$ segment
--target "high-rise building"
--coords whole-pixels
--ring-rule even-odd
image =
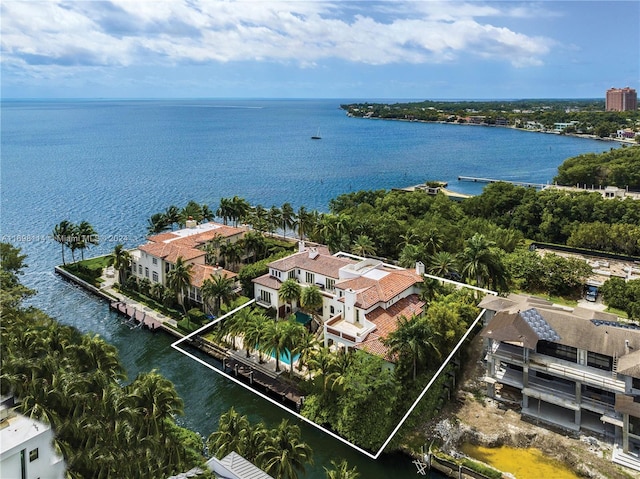
[[[606,91],[605,111],[635,111],[637,108],[637,95],[636,90],[628,87],[623,88],[612,88]]]

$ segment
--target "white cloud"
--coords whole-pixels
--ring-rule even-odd
[[[503,26],[486,23],[481,19],[530,15],[533,9],[500,2],[488,4],[454,2],[327,2],[305,1],[280,2],[262,1],[207,1],[189,0],[161,1],[116,0],[110,1],[51,2],[6,1],[2,3],[2,59],[14,68],[31,66],[39,72],[46,65],[71,66],[112,66],[248,61],[293,62],[301,66],[312,66],[332,58],[372,65],[403,63],[417,64],[451,62],[463,55],[502,60],[516,66],[539,66],[553,43],[550,39],[525,35]]]

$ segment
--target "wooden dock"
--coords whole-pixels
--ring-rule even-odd
[[[125,317],[124,322],[130,324],[131,328],[138,327],[145,327],[151,330],[156,330],[162,328],[162,323],[157,320],[150,315],[147,315],[146,311],[131,306],[121,301],[111,302],[110,307],[115,310],[123,316]]]
[[[303,398],[299,391],[291,385],[285,384],[279,377],[282,372],[276,373],[265,368],[261,365],[241,356],[242,352],[239,354],[232,354],[223,361],[223,371],[228,374],[240,379],[241,378],[252,387],[270,396],[278,399],[299,411],[302,404]]]
[[[500,182],[509,183],[518,186],[530,187],[542,189],[549,185],[544,184],[532,183],[527,182],[513,181],[501,179],[497,179],[478,177],[458,176],[458,181],[474,182],[483,183],[493,183]]]

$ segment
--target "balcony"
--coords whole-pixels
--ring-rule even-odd
[[[337,316],[325,323],[325,335],[330,334],[355,344],[362,342],[368,335],[370,333],[376,329],[376,325],[365,319],[363,323],[351,323],[343,319],[342,316]]]
[[[609,391],[622,393],[625,392],[625,381],[612,378],[612,373],[587,366],[581,365],[564,360],[535,353],[530,354],[529,368],[544,372],[557,377],[579,382]]]
[[[511,345],[506,343],[494,342],[489,354],[493,355],[495,358],[503,360],[509,364],[524,365],[524,361],[523,357],[524,351],[522,347]]]

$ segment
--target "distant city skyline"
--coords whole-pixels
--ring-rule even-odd
[[[543,1],[539,2],[475,1],[238,1],[232,2],[191,0],[157,1],[47,1],[39,2],[7,0],[0,5],[2,38],[1,91],[3,98],[327,98],[350,99],[492,99],[550,98],[603,98],[608,88],[640,88],[640,1]]]

